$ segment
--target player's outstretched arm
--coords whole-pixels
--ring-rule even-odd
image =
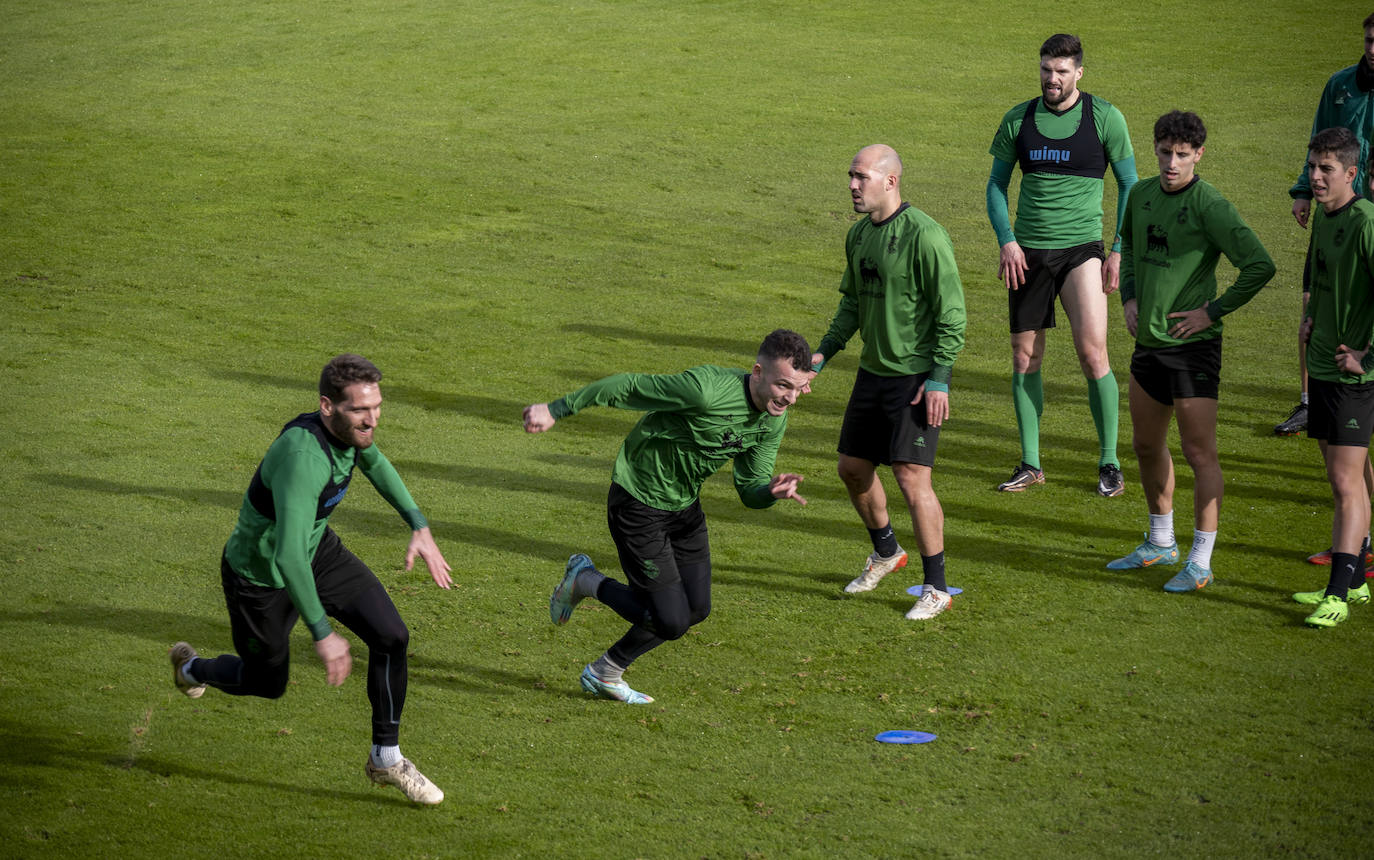
[[[435,583],[445,589],[451,588],[451,568],[438,548],[428,527],[413,531],[405,559],[405,570],[411,571],[417,555],[423,559]]]
[[[325,667],[327,682],[333,686],[341,686],[351,672],[352,664],[349,641],[336,632],[330,632],[328,635],[314,643],[315,650]]]
[[[769,492],[777,499],[793,499],[803,506],[807,505],[807,500],[798,494],[797,490],[800,484],[805,479],[800,474],[780,474],[772,478],[769,487]]]
[[[528,406],[523,410],[524,430],[529,433],[539,433],[551,429],[555,422],[547,403],[541,403]]]

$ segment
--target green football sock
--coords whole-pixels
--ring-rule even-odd
[[[1100,449],[1099,466],[1110,465],[1120,466],[1117,454],[1118,423],[1120,394],[1118,384],[1112,372],[1108,371],[1103,377],[1088,382],[1088,393],[1090,409],[1098,433]]]
[[[1019,431],[1023,462],[1035,469],[1041,469],[1039,454],[1039,421],[1043,411],[1043,387],[1041,371],[1023,374],[1013,372],[1012,385],[1013,405]]]

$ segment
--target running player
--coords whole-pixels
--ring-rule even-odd
[[[869,532],[873,548],[860,574],[843,589],[849,593],[872,591],[886,574],[907,564],[908,555],[897,542],[888,514],[885,491],[875,471],[878,464],[889,464],[910,511],[923,567],[923,592],[905,617],[920,621],[935,617],[952,605],[945,579],[943,512],[931,480],[941,426],[949,415],[949,388],[953,364],[963,345],[966,320],[962,287],[948,233],[932,218],[901,200],[902,161],[890,146],[876,145],[863,148],[850,163],[849,185],[854,211],[868,215],[852,225],[845,239],[846,264],[838,309],[812,360],[817,371],[859,331],[864,341],[856,378],[840,432],[838,471],[854,506]]]
[[[1308,434],[1319,441],[1334,499],[1331,570],[1325,590],[1294,594],[1296,602],[1315,606],[1305,623],[1319,627],[1332,627],[1347,619],[1349,603],[1367,603],[1370,595],[1359,556],[1362,538],[1369,533],[1371,506],[1364,473],[1374,416],[1374,356],[1369,353],[1374,331],[1374,203],[1356,195],[1353,184],[1359,171],[1361,142],[1348,128],[1325,129],[1314,136],[1309,147],[1308,172],[1313,200],[1321,205],[1313,210],[1307,264],[1311,292],[1299,335],[1306,344],[1310,399]]]
[[[435,544],[426,520],[390,463],[372,439],[381,410],[380,371],[363,357],[346,353],[331,360],[320,374],[318,411],[300,415],[286,424],[263,458],[245,493],[236,525],[222,553],[221,575],[236,653],[205,660],[186,642],[176,642],[170,653],[175,685],[187,696],[198,699],[209,685],[230,695],[278,698],[284,694],[288,681],[290,632],[298,618],[305,620],[331,685],[342,685],[352,668],[349,642],[330,626],[331,616],[353,631],[369,648],[367,693],[372,709],[372,749],[364,770],[373,783],[395,785],[413,802],[437,805],[445,795],[399,752],[399,723],[407,692],[409,632],[385,589],[371,570],[342,544],[327,522],[346,492],[356,465],[413,530],[404,563],[409,571],[417,555],[424,560],[435,583],[447,590],[451,584],[450,568]]]
[[[629,687],[621,675],[635,660],[667,640],[677,639],[708,616],[711,606],[711,562],[706,524],[699,499],[702,483],[727,462],[733,461],[734,485],[741,501],[750,508],[766,508],[786,497],[807,504],[797,492],[802,476],[794,474],[771,474],[787,422],[787,409],[807,390],[812,377],[810,348],[802,336],[780,328],[764,338],[751,372],[704,365],[674,375],[618,374],[594,382],[555,401],[530,405],[523,410],[524,429],[532,434],[547,431],[558,421],[592,405],[647,411],[623,442],[614,466],[606,515],[628,585],[605,576],[585,554],[572,554],[549,603],[553,623],[566,623],[577,603],[594,596],[631,624],[629,631],[580,674],[580,685],[592,695],[632,704],[648,704],[654,699]]]
[[[1128,388],[1134,447],[1149,515],[1147,539],[1130,554],[1106,564],[1114,570],[1178,563],[1179,553],[1173,526],[1174,464],[1166,439],[1172,417],[1177,419],[1181,448],[1194,474],[1194,527],[1192,547],[1184,568],[1163,586],[1165,591],[1180,593],[1200,589],[1213,581],[1211,557],[1216,540],[1224,484],[1216,444],[1218,392],[1222,353],[1222,318],[1247,302],[1274,276],[1275,266],[1257,237],[1220,193],[1195,173],[1204,151],[1206,129],[1197,114],[1175,110],[1159,118],[1154,127],[1154,151],[1161,171],[1157,181],[1141,181],[1131,190],[1122,228],[1121,296],[1126,327],[1136,339]],[[1222,253],[1239,271],[1236,282],[1219,297],[1215,269]]]
[[[1000,246],[999,273],[1008,290],[1012,353],[1012,399],[1020,436],[1021,460],[1009,479],[998,486],[999,491],[1018,492],[1045,481],[1039,450],[1039,427],[1044,401],[1041,374],[1046,330],[1055,327],[1054,301],[1057,295],[1068,317],[1080,366],[1086,378],[1089,403],[1099,442],[1097,491],[1104,496],[1118,496],[1125,490],[1117,453],[1119,389],[1109,363],[1106,342],[1108,316],[1106,296],[1117,289],[1121,262],[1119,228],[1129,190],[1138,177],[1125,119],[1115,106],[1078,89],[1083,70],[1082,42],[1075,36],[1057,33],[1043,44],[1040,51],[1041,97],[1017,105],[1004,115],[990,148],[993,163],[986,194],[988,215]],[[1104,176],[1109,162],[1116,179],[1118,196],[1115,238],[1109,253],[1104,253],[1102,234]],[[1013,233],[1008,207],[1008,190],[1013,168],[1019,162],[1023,173]]]

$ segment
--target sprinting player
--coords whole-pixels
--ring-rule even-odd
[[[175,685],[187,696],[197,699],[209,685],[231,695],[278,698],[285,693],[289,675],[290,633],[298,618],[305,620],[330,685],[341,686],[353,668],[349,642],[330,626],[331,616],[353,632],[369,647],[366,690],[372,709],[372,748],[364,769],[371,782],[395,786],[416,804],[439,804],[445,795],[399,752],[399,721],[406,696],[408,630],[384,588],[372,571],[343,545],[328,523],[358,467],[413,531],[404,561],[410,571],[417,555],[424,560],[435,583],[447,590],[451,585],[450,567],[435,544],[426,520],[393,467],[372,439],[381,412],[380,371],[363,357],[346,353],[331,360],[320,374],[318,411],[302,414],[286,424],[263,458],[246,491],[235,527],[222,554],[221,575],[236,654],[202,659],[188,643],[176,642],[170,653]]]
[[[1141,181],[1131,190],[1122,228],[1121,296],[1126,327],[1136,339],[1128,388],[1133,440],[1149,517],[1147,539],[1130,554],[1106,564],[1115,570],[1174,564],[1180,559],[1173,524],[1174,465],[1166,440],[1171,420],[1176,417],[1182,451],[1194,475],[1194,527],[1192,548],[1183,569],[1163,585],[1165,591],[1180,593],[1200,589],[1213,581],[1211,557],[1215,545],[1224,484],[1216,444],[1218,393],[1222,353],[1222,318],[1247,302],[1274,276],[1275,266],[1258,238],[1224,197],[1194,172],[1204,152],[1206,129],[1197,114],[1175,110],[1159,118],[1154,127],[1154,151],[1161,171],[1157,181]],[[1215,270],[1221,253],[1239,270],[1235,283],[1219,297]]]
[[[1308,171],[1313,200],[1321,205],[1313,210],[1307,264],[1311,291],[1300,333],[1305,343],[1310,392],[1308,434],[1319,441],[1334,499],[1331,571],[1325,590],[1293,594],[1294,601],[1316,607],[1304,621],[1311,626],[1332,627],[1347,619],[1349,603],[1366,603],[1370,597],[1359,556],[1362,540],[1370,528],[1370,497],[1364,473],[1374,416],[1374,357],[1369,354],[1374,331],[1374,203],[1356,195],[1353,184],[1359,171],[1360,141],[1349,129],[1342,127],[1323,130],[1310,141]]]
[[[647,411],[623,442],[614,466],[607,505],[608,523],[628,585],[605,576],[584,553],[572,555],[549,603],[554,624],[566,624],[578,602],[593,596],[631,624],[628,632],[581,672],[580,685],[595,696],[632,704],[649,704],[653,698],[629,687],[622,676],[635,660],[665,641],[678,639],[708,616],[711,608],[711,562],[706,523],[698,496],[705,480],[732,460],[735,490],[747,508],[768,508],[781,498],[807,503],[797,492],[802,476],[795,474],[771,474],[787,422],[787,410],[807,388],[812,376],[809,345],[799,334],[780,328],[764,338],[751,372],[704,365],[671,375],[621,373],[596,381],[555,401],[530,405],[523,412],[524,428],[529,433],[547,432],[557,421],[593,405]]]
[[[1125,491],[1117,451],[1119,388],[1110,367],[1106,343],[1108,313],[1106,296],[1118,288],[1121,257],[1119,231],[1128,193],[1137,178],[1132,147],[1124,117],[1115,106],[1078,89],[1084,52],[1077,36],[1058,34],[1045,41],[1040,50],[1041,97],[1017,105],[1004,115],[990,148],[993,163],[986,194],[988,215],[1000,246],[999,273],[1008,291],[1012,352],[1012,401],[1020,436],[1021,462],[997,490],[1018,493],[1045,480],[1039,452],[1039,431],[1044,402],[1041,370],[1045,347],[1045,331],[1056,326],[1054,303],[1057,295],[1068,318],[1080,366],[1087,380],[1089,406],[1099,440],[1097,493],[1111,498]],[[1104,178],[1108,163],[1115,175],[1118,196],[1113,245],[1105,255],[1102,233]],[[1008,187],[1015,164],[1020,163],[1022,174],[1014,232],[1009,218]]]
[[[876,472],[877,464],[888,464],[909,508],[923,569],[923,592],[905,617],[914,620],[932,619],[952,605],[945,578],[943,512],[931,479],[941,425],[949,417],[949,387],[954,362],[963,345],[966,319],[962,287],[948,234],[936,221],[901,199],[902,162],[891,146],[873,145],[860,150],[849,167],[849,188],[855,212],[868,215],[852,225],[845,239],[846,266],[841,282],[839,307],[812,360],[817,371],[859,331],[864,341],[857,374],[840,432],[838,471],[855,508],[869,532],[873,548],[860,574],[843,589],[849,593],[871,591],[889,572],[907,565],[908,553],[899,546],[888,516],[886,494]]]
[[[1374,135],[1374,13],[1362,21],[1364,40],[1363,53],[1360,61],[1333,74],[1324,87],[1315,115],[1311,134],[1315,135],[1326,128],[1345,127],[1353,132],[1360,144],[1359,165],[1363,165],[1370,155],[1370,142]],[[1274,427],[1275,434],[1282,436],[1295,435],[1306,429],[1308,418],[1308,380],[1304,344],[1299,344],[1300,400],[1285,419]],[[1292,213],[1299,227],[1307,228],[1313,196],[1309,178],[1309,169],[1305,161],[1298,178],[1288,193],[1293,198]],[[1309,560],[1318,564],[1330,564],[1330,550],[1313,555]],[[1353,186],[1358,195],[1367,185],[1365,174],[1360,171]],[[1309,285],[1304,278],[1302,302],[1304,310],[1310,295]],[[1374,476],[1367,473],[1367,478],[1374,485]]]

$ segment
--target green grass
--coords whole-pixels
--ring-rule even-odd
[[[1367,609],[1336,631],[1308,631],[1287,595],[1325,580],[1302,556],[1329,543],[1330,499],[1313,443],[1269,436],[1296,391],[1293,337],[1304,235],[1290,221],[1288,195],[1323,81],[1358,56],[1361,9],[1294,4],[1090,4],[694,2],[70,2],[11,1],[0,18],[0,245],[9,491],[0,551],[0,738],[6,751],[0,830],[6,856],[1048,856],[1357,856],[1374,852],[1361,815],[1374,748]],[[519,432],[519,409],[616,370],[673,371],[696,363],[743,364],[765,331],[788,325],[817,340],[834,309],[848,209],[843,174],[855,150],[874,141],[892,142],[907,160],[906,196],[950,229],[968,296],[969,330],[938,465],[956,610],[924,626],[902,620],[914,574],[854,600],[838,594],[867,552],[863,531],[834,473],[834,443],[856,353],[842,353],[795,410],[778,468],[807,475],[808,508],[742,509],[724,476],[705,487],[716,571],[711,620],[636,664],[633,682],[660,700],[641,710],[585,699],[575,674],[622,631],[613,612],[586,603],[565,629],[547,624],[546,597],[572,550],[610,562],[603,507],[610,464],[633,415],[592,410],[537,438]],[[1280,268],[1272,285],[1228,321],[1219,440],[1227,484],[1214,586],[1195,596],[1164,595],[1159,574],[1106,574],[1101,565],[1137,543],[1144,517],[1123,407],[1124,499],[1097,499],[1086,395],[1065,330],[1051,336],[1042,455],[1050,483],[1018,498],[991,492],[1015,463],[1003,292],[982,204],[991,135],[1003,111],[1034,93],[1037,45],[1056,29],[1080,33],[1088,50],[1083,86],[1123,108],[1146,177],[1152,119],[1175,106],[1199,111],[1212,133],[1200,169],[1258,230]],[[449,795],[441,808],[416,811],[363,779],[367,710],[360,675],[334,691],[298,632],[293,686],[282,700],[184,699],[168,684],[165,649],[181,637],[212,653],[230,646],[216,563],[249,476],[280,423],[309,406],[319,365],[345,349],[365,353],[387,372],[381,443],[430,517],[458,580],[451,594],[400,568],[405,528],[369,488],[353,493],[334,526],[385,581],[412,630],[412,677],[402,747]],[[937,742],[907,749],[872,742],[888,728],[937,731]],[[1114,310],[1110,346],[1123,387],[1130,344]],[[1192,481],[1180,458],[1177,517],[1186,541]]]

